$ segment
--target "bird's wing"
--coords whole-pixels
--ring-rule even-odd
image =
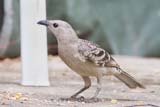
[[[79,40],[78,47],[78,51],[81,56],[85,58],[82,58],[93,63],[98,66],[102,66],[105,67],[103,66],[110,67],[115,67],[119,68],[119,66],[116,62],[110,55],[108,52],[103,49],[98,45],[92,42],[86,40],[80,39]]]

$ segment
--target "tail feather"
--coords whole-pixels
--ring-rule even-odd
[[[124,83],[130,88],[135,88],[139,87],[142,88],[146,88],[141,84],[133,77],[124,71],[120,69],[122,71],[120,72],[122,73],[113,75],[116,77]]]

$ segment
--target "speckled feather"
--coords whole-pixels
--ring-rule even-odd
[[[111,56],[108,52],[103,49],[98,45],[90,41],[84,40],[83,39],[79,39],[78,50],[78,51],[80,54],[82,56],[87,60],[91,62],[92,62],[98,66],[102,66],[102,67],[106,66],[107,67],[115,67],[119,68],[119,66]]]

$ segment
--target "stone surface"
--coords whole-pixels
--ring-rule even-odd
[[[59,58],[60,57],[56,57],[48,56],[49,66],[49,74],[50,78],[51,86],[47,87],[43,87],[23,86],[20,85],[21,77],[21,66],[20,59],[6,59],[0,62],[0,107],[6,107],[10,106],[17,107],[21,107],[25,106],[30,107],[75,107],[118,107],[160,107],[160,90],[159,92],[160,86],[160,59],[150,58],[129,57],[127,56],[115,56],[115,58],[124,70],[131,74],[138,80],[146,86],[146,89],[136,89],[132,90],[127,87],[121,82],[115,78],[110,76],[108,77],[104,77],[103,82],[103,87],[97,99],[92,100],[90,99],[94,94],[96,86],[96,80],[92,76],[93,86],[83,93],[81,95],[85,97],[84,101],[78,101],[67,100],[70,96],[82,87],[83,87],[83,83],[80,77],[75,73],[68,68]]]

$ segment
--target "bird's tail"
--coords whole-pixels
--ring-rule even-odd
[[[114,74],[115,78],[116,77],[124,83],[130,88],[135,88],[139,87],[142,88],[146,88],[141,84],[133,77],[121,69],[118,70],[121,70],[121,73],[117,74]]]

